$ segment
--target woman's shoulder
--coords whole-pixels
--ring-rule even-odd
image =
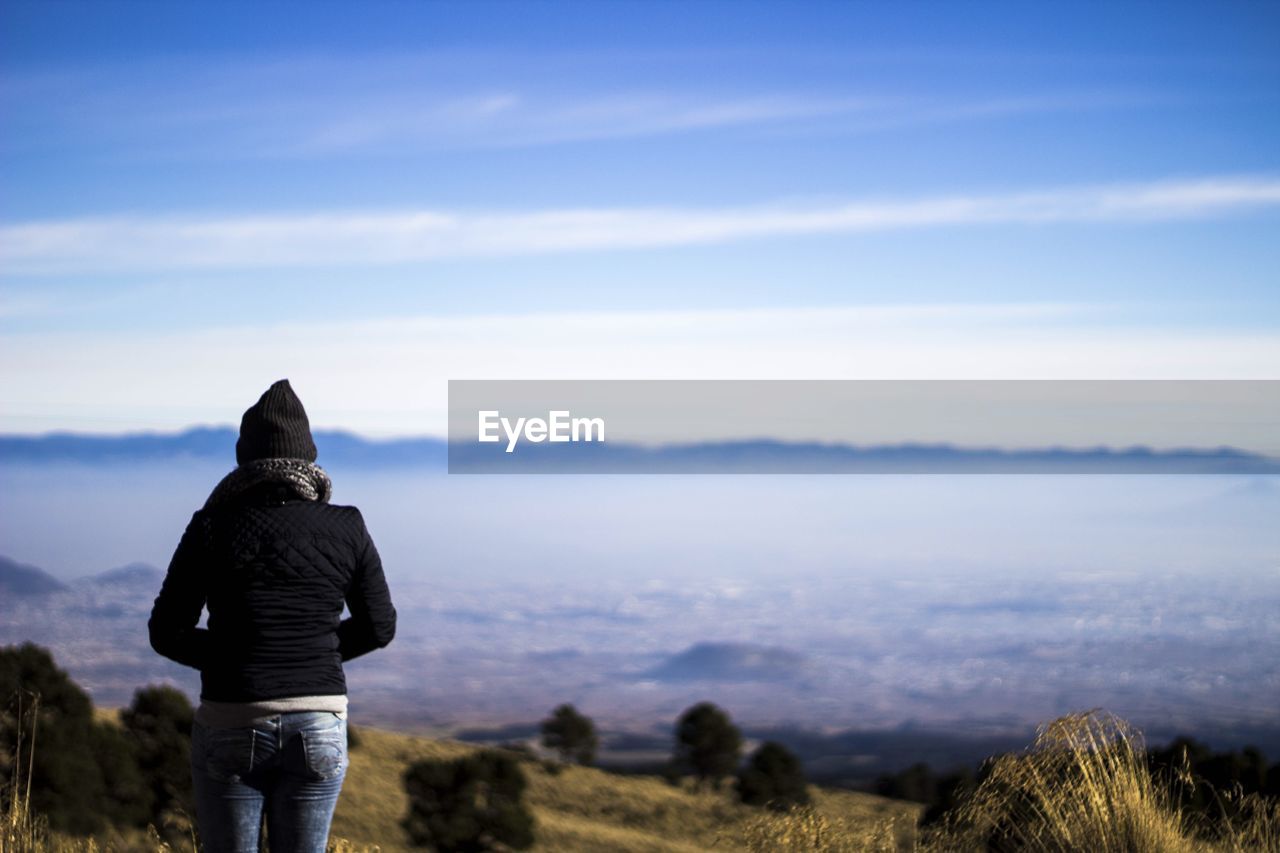
[[[365,529],[363,515],[356,506],[295,499],[287,501],[232,501],[212,507],[203,507],[195,512],[190,523],[192,527],[224,529],[227,525],[238,527],[248,524],[292,527],[299,525],[310,528],[317,525],[362,533]]]
[[[325,503],[313,503],[316,511],[323,514],[326,519],[361,532],[365,531],[365,523],[362,513],[356,506],[352,505]]]

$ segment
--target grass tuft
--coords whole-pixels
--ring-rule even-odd
[[[1179,806],[1178,786],[1196,784],[1185,767],[1173,780],[1158,777],[1149,770],[1142,736],[1122,720],[1102,711],[1092,711],[1065,716],[1042,727],[1028,752],[995,758],[984,770],[983,778],[972,795],[955,810],[925,844],[927,850],[972,850],[1121,853],[1178,853],[1194,851],[1279,850],[1276,803],[1256,796],[1240,798],[1239,819],[1209,826],[1189,817]]]

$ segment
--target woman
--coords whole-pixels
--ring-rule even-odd
[[[377,552],[357,508],[330,505],[331,481],[318,465],[307,415],[286,379],[273,384],[243,416],[236,450],[237,468],[222,480],[190,522],[176,550],[149,622],[151,644],[158,653],[201,671],[202,690],[193,730],[191,762],[200,835],[205,851],[258,851],[263,814],[272,851],[324,851],[331,820],[347,766],[345,661],[387,645],[393,638],[396,617]],[[197,628],[204,607],[209,610],[208,628]],[[340,619],[345,602],[351,617]]]

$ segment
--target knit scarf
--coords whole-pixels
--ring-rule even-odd
[[[239,466],[223,478],[213,490],[205,504],[206,509],[222,504],[235,498],[250,489],[265,483],[281,484],[288,487],[304,500],[326,503],[331,498],[332,488],[330,477],[316,464],[299,459],[287,458],[266,458],[248,462]]]

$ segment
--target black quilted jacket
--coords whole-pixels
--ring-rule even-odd
[[[158,653],[202,672],[202,699],[231,702],[347,693],[342,662],[388,644],[394,636],[396,617],[377,552],[357,508],[297,499],[276,489],[259,489],[234,502],[195,512],[177,548],[149,620],[150,643]],[[210,611],[206,630],[197,627],[204,606]],[[352,615],[341,620],[344,602]]]

